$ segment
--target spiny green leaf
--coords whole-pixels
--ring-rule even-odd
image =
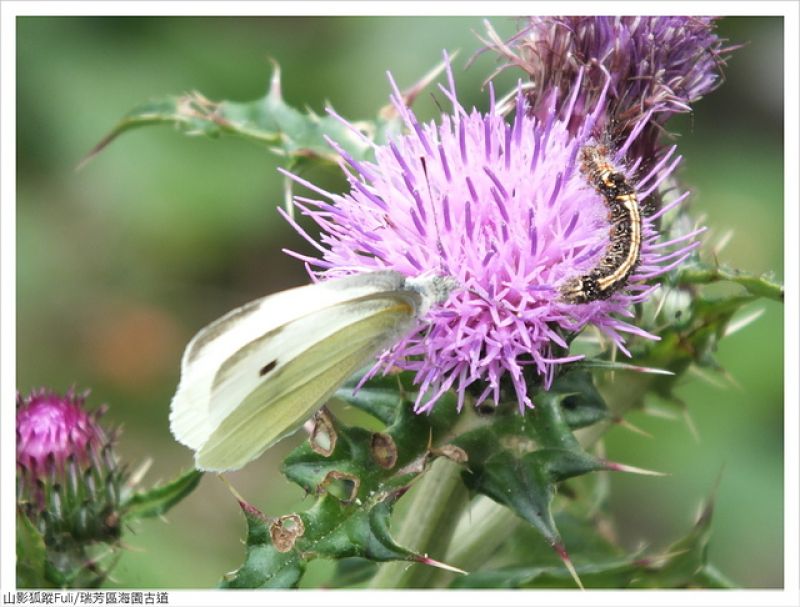
[[[226,575],[220,585],[221,588],[286,588],[297,587],[306,567],[306,563],[295,550],[279,552],[272,543],[269,527],[269,521],[256,509],[246,503],[240,502],[247,523],[246,558],[244,564],[236,571]]]
[[[600,463],[589,455],[562,449],[541,449],[519,457],[507,451],[496,452],[481,466],[470,466],[470,473],[465,473],[468,484],[474,489],[509,507],[517,514],[535,527],[551,545],[561,544],[561,539],[551,512],[551,505],[556,489],[556,483],[571,477],[600,469]]]
[[[165,513],[176,504],[192,492],[199,483],[204,472],[192,469],[176,479],[164,485],[142,492],[134,493],[122,503],[122,517],[125,522],[161,515]]]
[[[697,523],[688,534],[664,550],[647,555],[637,554],[623,555],[620,549],[600,536],[598,530],[587,521],[579,521],[562,512],[557,520],[579,576],[586,588],[732,588],[733,583],[707,563],[707,549],[709,538],[710,504],[704,510]],[[489,568],[455,579],[451,585],[455,588],[560,588],[572,586],[572,579],[553,554],[540,550],[538,545],[523,527],[514,534],[504,562],[498,567],[489,562]]]
[[[595,398],[602,400],[596,392],[592,383],[588,382],[566,384],[567,391],[560,391],[561,387],[555,384],[549,392],[540,391],[535,397],[536,407],[530,416],[532,423],[528,425],[528,434],[537,440],[542,446],[579,452],[581,449],[570,428],[565,413],[568,408],[562,405],[570,399],[574,402],[593,402]],[[580,392],[580,390],[591,390],[590,394]]]
[[[329,456],[318,454],[308,442],[304,443],[290,453],[285,459],[282,466],[283,473],[288,479],[304,488],[308,493],[315,494],[321,490],[323,481],[333,473],[348,475],[358,479],[358,484],[367,486],[367,481],[380,472],[370,456],[369,450],[372,433],[362,428],[351,428],[339,424],[332,415],[329,415],[336,438],[335,448]]]
[[[398,545],[391,536],[389,529],[390,515],[397,498],[392,496],[387,496],[379,501],[371,501],[363,505],[345,505],[329,496],[324,496],[308,511],[303,516],[306,521],[306,533],[298,543],[298,547],[305,552],[326,558],[361,557],[380,562],[392,560],[414,560],[415,555],[409,550]]]
[[[414,414],[412,403],[417,399],[417,392],[406,392],[407,401],[398,408],[394,421],[388,427],[386,431],[393,439],[397,446],[400,465],[410,461],[426,452],[431,443],[436,444],[449,432],[460,417],[456,407],[457,401],[455,394],[448,392],[442,395],[437,401],[433,410],[425,414]],[[401,375],[407,389],[411,384],[412,373]]]
[[[310,111],[302,112],[288,105],[282,98],[279,67],[275,64],[268,93],[262,98],[244,103],[228,101],[213,102],[196,92],[149,101],[131,110],[114,127],[85,157],[81,166],[90,160],[121,134],[136,128],[164,124],[171,125],[186,135],[214,137],[222,135],[231,135],[269,146],[271,150],[292,160],[313,157],[335,163],[340,156],[324,138],[329,137],[356,159],[365,158],[371,151],[371,147],[340,122],[331,116],[319,116]]]
[[[430,441],[438,437],[447,425],[444,420],[455,418],[455,398],[451,395],[444,397],[437,405],[437,412],[430,415],[414,415],[410,399],[406,401],[406,396],[415,397],[415,393],[409,394],[403,391],[398,395],[395,387],[395,405],[390,426],[382,433],[375,433],[362,428],[343,426],[331,413],[326,414],[330,425],[329,431],[335,435],[335,446],[331,453],[321,453],[310,440],[302,444],[286,457],[283,464],[283,473],[290,480],[296,483],[312,494],[329,489],[324,484],[326,480],[331,481],[333,476],[350,478],[358,484],[358,495],[363,496],[377,492],[398,489],[406,485],[424,468],[427,451]],[[381,388],[368,387],[365,392],[378,395],[374,402],[382,400]],[[412,462],[421,458],[420,467],[410,472],[404,472],[404,468]],[[359,392],[357,399],[361,403],[371,399],[370,395]],[[394,377],[393,381],[396,387],[398,379]]]
[[[667,402],[685,409],[685,405],[674,396],[674,387],[684,373],[692,367],[708,368],[714,371],[724,371],[714,357],[720,340],[728,334],[736,315],[743,307],[761,297],[782,301],[783,288],[765,277],[757,277],[738,271],[708,265],[695,260],[668,276],[660,297],[654,298],[640,309],[641,327],[659,334],[659,341],[637,340],[631,343],[633,356],[632,365],[651,372],[626,375],[625,381],[610,381],[607,373],[599,385],[606,400],[612,407],[612,417],[618,419],[629,411],[643,406],[647,395],[653,393],[663,398]],[[712,297],[693,286],[728,280],[745,286],[748,292]],[[600,366],[600,360],[594,359],[585,366]],[[616,363],[608,361],[607,365],[616,367]],[[603,430],[598,428],[598,436]]]
[[[280,519],[270,519],[250,505],[242,504],[248,527],[246,559],[243,565],[223,581],[222,588],[296,587],[309,561],[316,558],[340,559],[358,557],[376,561],[402,560],[417,561],[422,557],[395,543],[389,531],[390,514],[399,495],[376,496],[366,502],[347,504],[326,493],[307,511],[281,518],[294,517],[301,522],[300,531],[283,543],[276,544],[276,530],[280,530]]]
[[[525,415],[510,417],[458,437],[455,442],[469,454],[469,467],[463,474],[468,486],[507,506],[537,529],[552,547],[560,545],[561,539],[551,511],[551,505],[558,483],[569,478],[601,469],[602,463],[582,449],[573,435],[567,419],[565,403],[570,398],[577,411],[603,411],[605,406],[588,373],[580,370],[566,375],[548,391],[540,391],[535,396],[536,408]],[[582,415],[577,415],[575,421],[581,421]]]
[[[323,440],[315,440],[316,432],[286,457],[283,466],[284,474],[311,494],[319,496],[311,508],[295,515],[303,523],[303,533],[294,538],[291,548],[299,560],[292,560],[272,554],[276,549],[270,540],[270,531],[276,522],[263,516],[248,518],[248,554],[242,568],[224,583],[240,587],[248,587],[287,579],[296,584],[307,561],[316,558],[362,558],[378,562],[398,560],[432,563],[422,556],[400,545],[392,537],[388,527],[393,506],[437,454],[450,454],[433,448],[430,442],[445,432],[457,418],[454,395],[447,395],[437,403],[436,411],[430,415],[413,414],[412,404],[417,395],[408,373],[368,381],[355,396],[350,387],[340,390],[340,397],[384,420],[389,425],[382,433],[343,425],[327,410],[314,419],[315,431],[320,428]],[[250,564],[258,557],[258,573]],[[294,575],[283,574],[284,569],[291,571]]]
[[[554,551],[542,539],[532,527],[519,526],[510,537],[503,551],[487,561],[484,566],[465,577],[454,580],[453,587],[462,588],[520,588],[525,587],[548,588],[574,588],[574,581]],[[576,517],[562,510],[555,518],[565,545],[569,546],[574,565],[585,586],[600,588],[612,588],[625,587],[631,578],[630,558],[626,557],[623,551],[599,534],[594,520]]]

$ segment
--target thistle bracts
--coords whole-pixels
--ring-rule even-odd
[[[108,408],[104,405],[89,411],[85,406],[88,391],[78,394],[71,388],[64,396],[48,389],[38,389],[25,396],[17,395],[17,586],[28,588],[96,588],[105,580],[121,554],[123,531],[139,519],[162,515],[197,486],[202,473],[192,470],[169,482],[144,491],[136,491],[136,481],[143,475],[148,463],[132,474],[118,459],[115,448],[119,431],[102,426],[100,419]]]
[[[121,507],[122,489],[127,476],[124,468],[118,464],[114,451],[115,431],[107,432],[99,421],[106,407],[100,407],[90,412],[84,407],[88,392],[80,394],[71,389],[64,396],[41,388],[24,397],[17,395],[17,480],[18,534],[41,538],[46,552],[45,568],[28,560],[38,557],[35,551],[30,554],[18,554],[18,583],[23,586],[96,587],[104,578],[121,534]]]

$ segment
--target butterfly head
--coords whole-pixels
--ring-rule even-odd
[[[433,305],[444,303],[448,298],[452,292],[458,288],[461,284],[454,278],[449,276],[433,275],[427,274],[417,277],[407,278],[405,282],[407,288],[419,293],[422,297],[422,302],[419,312],[419,316],[424,316]]]

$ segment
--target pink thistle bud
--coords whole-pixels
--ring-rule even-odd
[[[43,388],[32,392],[27,397],[17,394],[17,464],[24,476],[31,479],[42,478],[50,474],[64,470],[68,459],[72,456],[81,467],[89,465],[92,459],[90,453],[108,442],[106,434],[96,420],[105,412],[105,406],[90,412],[83,408],[88,391],[78,395],[72,388],[63,396]]]

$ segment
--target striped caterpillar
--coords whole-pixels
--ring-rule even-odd
[[[581,151],[581,172],[585,174],[591,184],[604,198],[608,207],[611,226],[609,234],[610,242],[598,264],[582,275],[568,279],[560,288],[561,299],[567,303],[578,304],[607,299],[624,285],[639,261],[642,230],[642,222],[636,190],[626,182],[625,176],[612,165],[608,158],[608,149],[604,146],[585,146]]]

